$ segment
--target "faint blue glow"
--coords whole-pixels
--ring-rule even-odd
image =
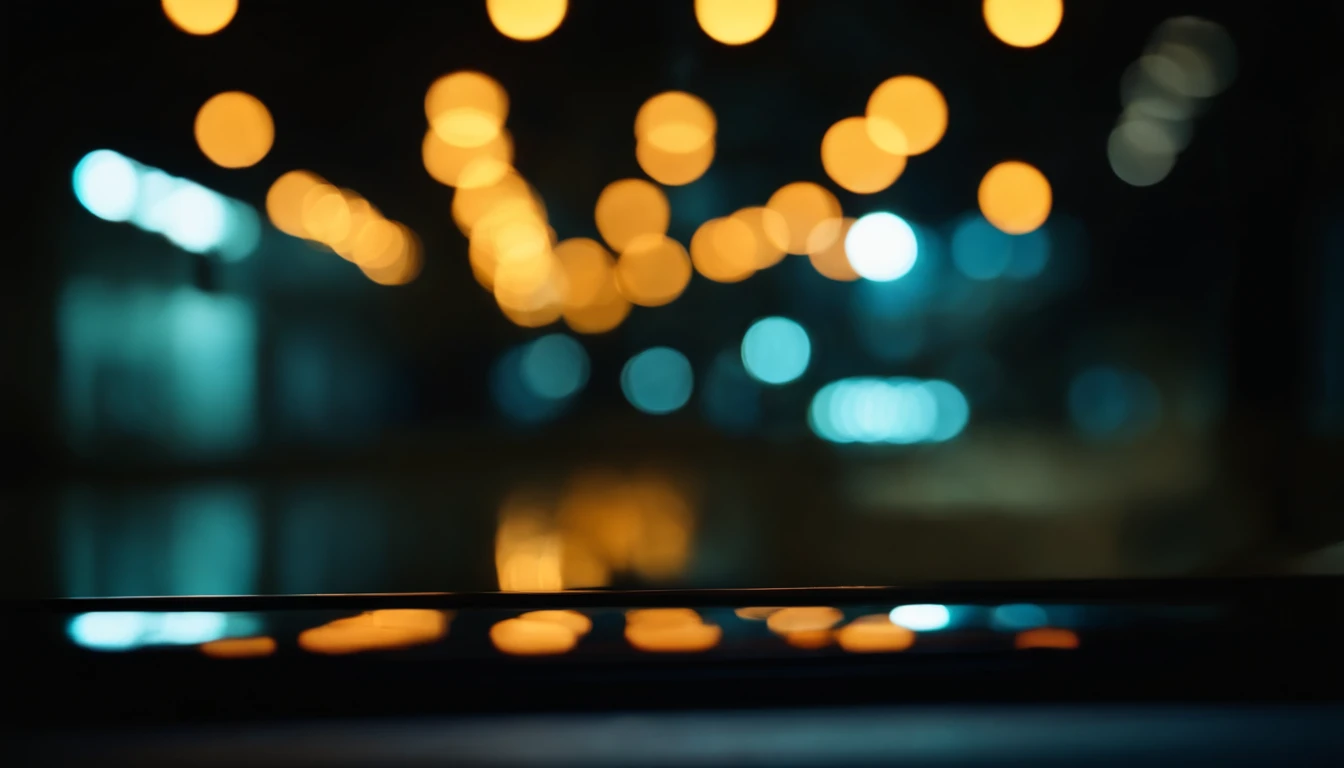
[[[490,381],[492,396],[500,410],[512,421],[522,424],[537,424],[554,419],[562,413],[570,400],[545,398],[537,394],[524,378],[523,363],[527,346],[511,348],[501,357],[492,370]]]
[[[811,349],[810,338],[800,324],[783,317],[768,317],[757,321],[748,330],[743,339],[741,350],[742,361],[748,373],[758,380],[768,384],[783,384],[796,380],[804,373],[810,361]]]
[[[1015,280],[1028,280],[1041,274],[1049,261],[1052,249],[1051,226],[1047,225],[1022,235],[1011,236],[1012,249],[1009,263],[1003,273],[1004,277]]]
[[[1139,373],[1111,366],[1096,366],[1079,373],[1070,384],[1067,398],[1070,416],[1075,426],[1084,436],[1095,439],[1107,439],[1132,437],[1151,430],[1156,424],[1160,415],[1160,397],[1156,387],[1149,379]]]
[[[929,439],[935,442],[941,442],[953,439],[963,431],[969,421],[970,409],[968,400],[959,388],[949,382],[941,380],[932,380],[924,383],[924,391],[933,398],[936,417],[934,426],[930,432]]]
[[[111,150],[95,150],[80,160],[73,173],[72,182],[77,200],[94,215],[109,221],[128,221],[143,230],[161,234],[180,248],[195,253],[214,253],[230,261],[240,260],[255,251],[260,239],[260,220],[253,208],[236,200],[232,200],[191,181],[174,177],[160,170],[143,166]]]
[[[945,605],[935,604],[913,604],[895,607],[890,613],[890,619],[893,623],[915,631],[936,631],[947,627],[951,619],[950,611]]]
[[[918,240],[913,229],[903,218],[887,212],[879,212],[865,215],[857,220],[850,228],[845,241],[845,250],[851,265],[860,276],[876,282],[886,282],[896,280],[907,274],[914,266],[918,257]]]
[[[737,351],[730,350],[723,352],[714,359],[706,373],[700,400],[707,420],[720,429],[730,432],[745,432],[756,426],[760,417],[760,385],[749,376]]]
[[[112,150],[96,150],[87,154],[75,167],[72,180],[76,197],[83,206],[96,216],[105,220],[119,222],[130,219],[136,208],[139,180],[139,173],[133,162]]]
[[[170,293],[162,315],[153,320],[155,330],[166,343],[171,369],[169,390],[172,435],[181,447],[204,454],[225,454],[247,448],[255,438],[257,334],[255,311],[252,305],[237,297],[206,293],[190,288],[179,288]]]
[[[1048,622],[1047,612],[1041,606],[1033,604],[1008,604],[998,606],[994,609],[991,618],[991,626],[997,629],[1007,631],[1020,631],[1045,626]]]
[[[525,347],[520,360],[522,381],[538,397],[550,400],[563,400],[577,394],[587,383],[589,372],[589,358],[582,345],[570,336],[563,334],[551,334],[537,339]]]
[[[649,414],[660,415],[674,412],[686,404],[691,396],[693,385],[692,367],[686,357],[676,350],[666,347],[654,347],[637,354],[626,363],[621,375],[621,388],[627,399],[635,408]]]
[[[252,614],[229,614],[217,612],[148,612],[117,611],[84,613],[73,618],[67,628],[67,634],[76,645],[95,650],[112,651],[129,650],[148,645],[192,645],[208,642],[232,635],[237,636],[254,634],[260,630],[260,622]]]
[[[846,379],[827,384],[816,393],[809,408],[808,419],[812,432],[828,442],[903,445],[950,440],[964,429],[969,418],[969,406],[960,391],[948,382],[927,382],[906,378],[883,379],[867,377]]]
[[[984,281],[1004,277],[1016,280],[1027,280],[1040,274],[1050,258],[1051,238],[1047,228],[1043,227],[1023,235],[1010,235],[993,226],[979,212],[966,215],[958,224],[952,236],[952,260],[958,271],[970,279]]]

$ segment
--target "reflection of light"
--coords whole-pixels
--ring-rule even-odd
[[[252,630],[254,623],[252,617],[244,615],[230,615],[217,612],[119,612],[94,612],[81,614],[72,619],[67,629],[69,637],[78,645],[95,650],[126,650],[149,645],[193,645],[219,639],[231,630],[236,631]]]
[[[159,170],[145,167],[111,150],[94,150],[81,159],[71,177],[76,197],[85,208],[98,217],[110,221],[128,221],[143,230],[163,235],[180,248],[195,253],[215,253],[231,261],[250,255],[257,245],[256,213],[243,203],[225,197],[193,182],[171,176]]]
[[[969,418],[969,406],[959,389],[947,382],[937,381],[922,382],[911,379],[851,378],[830,383],[816,393],[809,408],[809,425],[818,437],[834,443],[903,444],[946,441],[956,437],[965,427]]]
[[[1045,648],[1060,649],[1076,649],[1079,645],[1079,639],[1076,633],[1066,629],[1050,628],[1043,627],[1020,632],[1015,639],[1015,647],[1019,649]]]
[[[842,612],[834,607],[824,606],[815,606],[811,607],[786,607],[773,612],[767,617],[767,625],[774,633],[781,634],[807,631],[828,630],[842,620],[843,616]]]
[[[523,41],[534,41],[550,35],[561,23],[566,15],[568,0],[487,0],[487,12],[492,23],[500,33],[512,39]]]
[[[900,626],[917,631],[935,631],[947,627],[950,622],[950,612],[946,606],[938,604],[913,604],[895,607],[890,613],[891,622]]]
[[[711,108],[701,99],[691,94],[679,91],[670,91],[655,95],[644,103],[636,114],[634,129],[637,140],[641,143],[647,143],[665,152],[680,154],[693,153],[714,139],[717,128],[717,121]]]
[[[824,135],[821,146],[821,159],[826,173],[837,184],[847,190],[861,194],[873,194],[892,185],[906,168],[905,154],[894,154],[878,146],[870,137],[867,117],[849,117],[836,122]]]
[[[717,41],[729,45],[742,45],[758,39],[769,30],[775,19],[777,0],[695,0],[695,12],[698,23],[708,36]]]
[[[1064,10],[1062,0],[984,0],[983,13],[986,24],[995,37],[1011,46],[1025,48],[1038,46],[1049,40],[1060,26]]]
[[[1015,631],[1019,630],[1032,629],[1045,625],[1048,621],[1046,610],[1039,605],[1029,604],[1009,604],[997,606],[993,611],[991,617],[991,625],[997,629]]]
[[[1156,424],[1160,413],[1160,396],[1152,382],[1139,373],[1109,366],[1096,366],[1079,373],[1071,383],[1068,393],[1068,404],[1070,415],[1077,429],[1087,437],[1102,438],[1133,436],[1149,430]]]
[[[237,12],[238,0],[162,0],[163,10],[172,23],[184,31],[194,35],[208,35],[216,33],[228,25]]]
[[[771,196],[766,207],[778,215],[785,225],[784,231],[778,231],[775,226],[766,225],[764,231],[777,248],[792,254],[805,255],[827,249],[838,239],[841,227],[842,213],[839,201],[825,188],[811,182],[794,182],[781,187]]]
[[[1038,169],[1022,161],[1005,161],[994,166],[983,177],[978,190],[978,201],[981,212],[989,222],[1006,233],[1017,235],[1025,234],[1038,228],[1046,222],[1052,208],[1052,192],[1048,180]]]
[[[901,278],[913,268],[918,256],[918,241],[912,228],[905,220],[891,213],[881,212],[868,214],[858,219],[849,230],[845,238],[845,250],[851,265],[861,277],[878,282],[887,282]]]
[[[916,155],[928,151],[940,141],[946,130],[948,121],[947,103],[938,88],[928,81],[915,76],[904,75],[891,78],[880,84],[872,93],[866,107],[867,129],[872,140],[877,146],[890,153],[900,155]]]
[[[713,648],[720,640],[723,631],[716,625],[703,623],[698,614],[690,609],[645,609],[628,612],[626,620],[625,637],[632,646],[641,651],[685,653],[702,652]]]
[[[835,631],[834,636],[837,642],[845,651],[858,653],[895,652],[908,649],[915,642],[915,633],[907,628],[893,624],[886,615],[876,614],[862,617]]]
[[[273,655],[278,647],[273,638],[264,636],[240,638],[227,638],[203,643],[199,648],[204,655],[216,658],[252,658]]]
[[[117,153],[107,150],[96,150],[86,155],[77,165],[73,174],[73,183],[76,197],[83,206],[96,216],[105,220],[118,222],[128,220],[136,209],[139,175],[131,161]]]
[[[518,618],[526,620],[550,623],[563,626],[575,635],[585,635],[592,629],[592,620],[582,613],[572,610],[538,610],[521,614]]]
[[[223,168],[241,168],[256,165],[270,150],[274,141],[274,123],[271,115],[263,103],[252,95],[237,90],[215,95],[205,102],[197,113],[194,125],[194,133],[198,146],[208,159]]]
[[[353,617],[339,619],[318,627],[302,631],[297,639],[300,647],[310,652],[331,655],[339,655],[367,651],[400,649],[433,642],[443,637],[447,632],[449,616],[445,612],[425,609],[385,609],[366,612]]]
[[[565,626],[557,623],[520,618],[501,620],[492,626],[489,633],[492,642],[499,651],[512,655],[556,655],[566,653],[574,648],[578,640],[578,635]]]
[[[812,650],[823,648],[831,644],[834,640],[834,634],[831,630],[811,629],[786,632],[783,636],[788,645],[801,649]]]
[[[684,355],[670,347],[655,347],[637,354],[626,363],[621,375],[621,387],[628,401],[638,409],[646,413],[657,415],[670,413],[684,406],[691,396],[693,384],[691,365]]]
[[[742,607],[735,610],[735,615],[745,620],[758,621],[768,619],[769,616],[782,609],[778,607]]]
[[[578,392],[587,382],[589,365],[587,354],[581,344],[570,337],[562,334],[551,334],[535,340],[526,347],[521,360],[521,372],[524,382],[540,397],[552,400],[562,400]]]
[[[807,332],[797,323],[784,317],[768,317],[757,321],[748,330],[743,339],[741,351],[744,367],[753,377],[767,384],[784,384],[799,378],[805,371],[810,360],[811,344]]]

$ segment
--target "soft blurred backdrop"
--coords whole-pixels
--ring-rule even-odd
[[[692,0],[319,1],[143,0],[73,4],[21,0],[5,7],[8,179],[4,369],[3,589],[24,596],[878,584],[960,579],[1068,578],[1275,572],[1344,537],[1344,199],[1341,195],[1340,7],[1211,2]]]

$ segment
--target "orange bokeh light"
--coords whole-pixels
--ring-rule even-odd
[[[780,216],[785,223],[788,237],[778,240],[780,233],[770,226],[765,227],[765,233],[775,246],[791,254],[803,255],[824,250],[832,245],[838,237],[841,226],[842,216],[840,204],[833,194],[821,186],[811,182],[796,182],[784,186],[773,194],[765,207]]]
[[[692,267],[689,256],[680,243],[661,234],[649,234],[636,236],[622,252],[616,266],[616,281],[621,294],[634,304],[650,307],[668,304],[680,296],[690,281]]]
[[[199,648],[204,655],[216,658],[252,658],[268,656],[274,654],[277,648],[277,644],[273,638],[264,636],[240,638],[227,638],[203,643]]]
[[[197,113],[194,124],[194,133],[198,146],[206,157],[219,166],[232,169],[250,167],[263,159],[273,146],[275,133],[274,124],[271,114],[262,102],[252,95],[239,91],[230,91],[215,95],[205,102]]]
[[[714,139],[717,128],[717,122],[713,111],[705,101],[691,94],[680,91],[670,91],[655,95],[646,101],[637,112],[634,129],[637,140],[668,153],[678,154],[693,153]]]
[[[872,141],[868,127],[868,119],[863,117],[844,118],[830,127],[824,136],[821,145],[821,160],[828,176],[844,189],[861,194],[871,194],[889,188],[906,168],[906,157],[901,154],[893,154],[881,148]]]
[[[500,33],[512,39],[522,41],[533,41],[541,39],[549,35],[557,29],[565,18],[568,4],[567,0],[486,0],[487,12],[492,23]]]
[[[503,87],[490,76],[475,71],[458,71],[438,78],[427,91],[424,104],[426,116],[430,126],[445,143],[464,148],[481,146],[494,139],[503,127],[508,115],[509,99]]]
[[[948,125],[948,110],[946,100],[935,85],[918,76],[902,75],[885,80],[872,93],[867,104],[865,115],[868,119],[866,126],[874,144],[885,151],[896,155],[918,155],[932,149],[943,137]]]
[[[740,219],[726,217],[708,220],[698,228],[691,240],[690,251],[692,262],[696,270],[705,277],[716,282],[729,283],[738,282],[751,276],[756,270],[756,242],[751,227]]]
[[[1011,46],[1025,48],[1039,46],[1053,37],[1061,24],[1064,11],[1062,0],[984,0],[982,10],[987,27],[996,38]]]
[[[1044,224],[1048,218],[1052,207],[1052,191],[1048,180],[1038,169],[1022,161],[1005,161],[994,166],[983,177],[978,190],[978,201],[981,212],[990,223],[1005,233],[1019,235],[1034,231]]]
[[[1079,638],[1075,632],[1065,629],[1044,627],[1020,632],[1015,639],[1015,648],[1020,649],[1044,648],[1061,649],[1075,649],[1079,647]]]
[[[175,26],[190,34],[201,36],[213,34],[221,30],[231,22],[238,9],[238,0],[162,0],[162,7],[166,15]]]
[[[833,244],[825,249],[809,255],[810,262],[819,274],[833,280],[847,282],[857,280],[859,276],[850,263],[846,249],[845,240],[849,230],[856,219],[845,217],[842,222],[838,236]]]

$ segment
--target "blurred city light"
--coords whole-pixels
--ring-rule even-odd
[[[499,83],[487,75],[474,71],[458,71],[438,78],[427,90],[424,105],[428,123],[435,133],[449,145],[465,148],[481,146],[494,139],[503,128],[508,115],[509,101],[507,93]]]
[[[298,645],[308,652],[329,655],[340,655],[369,651],[396,650],[437,641],[447,633],[450,615],[442,611],[423,609],[386,609],[365,612],[356,616],[336,620],[299,633]]]
[[[912,630],[892,623],[886,614],[875,614],[857,618],[848,624],[835,631],[834,636],[838,644],[847,652],[861,653],[896,652],[906,650],[915,643],[915,634]]]
[[[563,400],[578,393],[587,382],[589,369],[588,356],[581,344],[565,334],[551,334],[537,339],[526,346],[521,359],[521,372],[524,383],[539,397],[552,400]]]
[[[654,415],[668,414],[681,408],[689,401],[693,387],[693,376],[691,364],[683,354],[669,347],[655,347],[638,353],[626,363],[621,374],[621,388],[627,400],[638,410]]]
[[[167,17],[180,29],[190,34],[203,36],[216,33],[228,25],[234,17],[238,8],[238,0],[162,0],[162,7]]]
[[[91,213],[105,220],[119,222],[128,221],[144,231],[161,234],[181,249],[194,253],[213,253],[229,261],[242,259],[254,252],[260,240],[260,228],[255,210],[243,203],[223,196],[193,182],[171,176],[159,170],[142,165],[111,150],[94,150],[83,157],[72,172],[72,185],[77,199]]]
[[[805,255],[827,249],[838,239],[841,227],[842,213],[840,203],[831,192],[813,182],[795,182],[783,186],[770,197],[766,207],[779,216],[786,228],[781,232],[775,224],[763,223],[764,232],[776,247],[790,254]],[[787,231],[787,237],[779,237]]]
[[[1021,632],[1015,637],[1015,648],[1020,649],[1075,649],[1079,647],[1079,638],[1075,632],[1065,629],[1042,627]]]
[[[603,333],[617,327],[629,313],[631,305],[620,293],[616,283],[615,262],[610,253],[597,242],[586,238],[571,238],[557,244],[552,251],[562,273],[565,286],[562,313],[566,323],[574,331],[587,334]]]
[[[1112,130],[1107,143],[1108,160],[1115,175],[1128,184],[1139,187],[1150,186],[1164,180],[1175,165],[1178,148],[1159,120],[1138,118],[1124,120]]]
[[[226,638],[211,641],[201,644],[200,649],[203,654],[213,658],[230,659],[263,657],[273,655],[277,649],[277,643],[273,638],[266,636]]]
[[[713,111],[705,101],[689,93],[678,91],[668,91],[653,96],[642,105],[636,114],[634,130],[637,141],[641,143],[645,142],[665,152],[676,154],[683,154],[695,152],[714,140],[717,129],[717,121]]]
[[[741,354],[736,350],[726,350],[715,357],[708,369],[701,390],[701,402],[706,419],[719,429],[732,433],[746,432],[756,426],[761,418],[760,385],[747,372],[742,362]]]
[[[693,653],[706,651],[717,645],[723,635],[720,626],[706,623],[692,609],[644,609],[628,612],[626,621],[625,636],[630,645],[641,651],[657,653]]]
[[[853,270],[861,277],[876,282],[889,282],[903,277],[914,267],[918,257],[918,240],[912,227],[903,218],[887,212],[865,214],[852,224],[844,238],[845,253]]]
[[[1052,194],[1050,184],[1043,174],[1033,166],[1021,161],[1005,161],[994,166],[984,176],[978,189],[978,201],[981,212],[990,223],[1008,234],[1021,235],[1032,231],[1043,225],[1049,216],[1052,205]]]
[[[806,331],[795,321],[782,317],[767,317],[753,323],[744,336],[741,347],[742,361],[748,373],[763,383],[777,385],[791,382],[802,376],[808,366],[811,356],[811,343]]]
[[[642,170],[653,179],[667,186],[680,186],[688,184],[700,178],[710,167],[715,157],[716,145],[712,140],[689,152],[670,152],[648,141],[640,140],[636,147],[636,159]]]
[[[709,37],[727,45],[742,45],[758,39],[768,31],[774,22],[777,10],[777,0],[695,0],[695,12],[698,23]]]
[[[902,75],[885,80],[871,94],[864,113],[867,118],[865,126],[873,143],[884,151],[893,155],[917,155],[929,151],[940,141],[946,131],[948,122],[948,107],[945,99],[937,87],[925,79],[910,75]]]
[[[622,250],[616,265],[616,284],[622,295],[632,303],[648,307],[662,306],[675,300],[689,284],[693,269],[689,255],[679,242],[661,234],[649,233],[636,236]]]
[[[741,219],[733,217],[711,219],[703,223],[693,235],[690,246],[690,253],[693,265],[700,274],[713,281],[725,283],[739,282],[753,275],[757,268],[757,242],[751,226]]]
[[[534,41],[548,36],[558,28],[564,19],[567,10],[568,0],[486,0],[487,12],[492,23],[500,33],[510,38],[521,41]]]
[[[1046,610],[1039,605],[1029,604],[1006,604],[995,607],[991,615],[991,626],[998,630],[1017,631],[1037,628],[1048,624],[1048,616]]]
[[[908,444],[951,440],[963,431],[969,419],[969,405],[959,389],[947,382],[907,379],[851,378],[833,382],[821,388],[813,398],[809,410],[809,423],[816,436],[833,443]]]
[[[580,636],[562,624],[521,618],[502,619],[489,629],[490,640],[498,651],[511,655],[529,656],[562,654],[574,649]]]
[[[989,30],[1001,41],[1011,46],[1025,48],[1038,46],[1049,40],[1060,26],[1064,11],[1062,0],[983,0],[983,15]]]
[[[754,260],[757,271],[766,269],[779,263],[785,255],[785,249],[789,240],[789,226],[783,215],[777,211],[764,207],[757,206],[740,209],[730,217],[746,224],[750,228],[755,246]]]
[[[159,645],[194,645],[217,640],[231,634],[249,634],[256,631],[257,621],[255,616],[248,614],[231,614],[216,612],[152,612],[112,611],[84,613],[75,616],[67,626],[67,634],[76,645],[94,650],[111,651],[131,650],[139,647]]]
[[[861,194],[871,194],[885,189],[893,184],[906,168],[906,154],[895,154],[878,146],[870,137],[867,117],[849,117],[836,122],[824,135],[821,145],[822,164],[829,177],[844,189]]]
[[[839,609],[828,606],[812,606],[808,607],[786,607],[771,612],[766,618],[768,628],[777,634],[784,635],[795,632],[822,630],[828,630],[843,620],[843,614]]]
[[[595,205],[594,216],[599,231],[609,247],[618,252],[623,251],[636,238],[642,235],[665,235],[670,219],[670,208],[665,194],[655,184],[639,179],[623,179],[611,183],[602,190]]]
[[[1074,378],[1069,387],[1067,400],[1070,417],[1078,431],[1085,436],[1094,439],[1120,439],[1138,436],[1152,430],[1159,420],[1161,411],[1161,398],[1155,385],[1141,373],[1117,367],[1100,365],[1082,371]]]
[[[254,96],[240,91],[228,91],[213,96],[202,105],[195,118],[194,131],[197,144],[205,156],[219,166],[232,169],[250,167],[265,157],[274,143],[275,130],[272,116],[264,104]]]
[[[951,619],[950,611],[946,606],[937,604],[914,604],[898,606],[892,609],[889,616],[891,623],[916,631],[934,631],[946,628],[949,624]]]
[[[954,230],[951,242],[951,252],[954,265],[962,274],[971,279],[984,281],[1004,277],[1020,280],[1030,279],[1041,273],[1049,259],[1051,247],[1051,238],[1046,228],[1039,228],[1023,235],[1009,235],[991,224],[978,212],[963,217]]]
[[[846,249],[847,236],[855,220],[846,216],[842,220],[837,239],[828,248],[809,255],[809,260],[818,273],[832,280],[847,282],[856,280],[860,277],[851,264]]]
[[[488,187],[498,183],[508,174],[512,167],[514,149],[512,139],[507,130],[501,129],[490,139],[482,144],[466,147],[451,144],[443,140],[439,133],[431,128],[427,130],[422,143],[422,162],[429,175],[437,181],[450,187],[471,188]]]

